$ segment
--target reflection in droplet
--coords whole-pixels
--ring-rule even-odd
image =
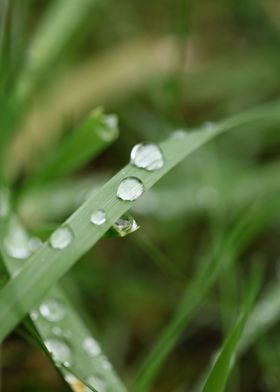
[[[131,163],[140,168],[147,169],[145,170],[152,171],[158,170],[163,167],[164,163],[163,155],[159,147],[155,144],[151,143],[147,144],[139,144],[133,147],[131,154]]]
[[[100,354],[101,352],[100,346],[99,345],[93,338],[89,336],[84,339],[82,344],[83,348],[88,355],[92,357],[94,357]]]
[[[69,345],[64,341],[60,339],[56,338],[52,338],[48,339],[44,342],[46,347],[48,351],[52,354],[54,361],[58,362],[63,363],[64,366],[67,366],[64,364],[69,364],[71,363],[72,355],[72,351]]]
[[[134,218],[130,215],[127,214],[120,218],[114,223],[113,227],[116,232],[117,230],[118,235],[122,237],[126,236],[127,235],[136,231],[139,227],[137,223]]]
[[[51,322],[56,322],[62,320],[65,316],[65,308],[63,304],[55,299],[47,299],[40,305],[39,309],[42,316],[47,320]]]
[[[10,221],[8,232],[4,240],[4,246],[8,255],[14,258],[19,259],[26,259],[31,255],[31,251],[29,245],[29,239],[27,234],[23,227],[14,219]]]
[[[104,210],[103,209],[99,209],[95,211],[94,211],[91,216],[90,219],[91,223],[95,225],[101,225],[105,223],[106,221],[106,214]]]
[[[139,178],[135,177],[125,177],[120,183],[118,187],[117,193],[117,197],[122,200],[127,201],[133,201],[139,198],[144,192],[144,186],[142,182]]]
[[[92,386],[95,389],[99,392],[106,392],[107,390],[105,381],[100,377],[95,376],[91,376],[86,380],[88,385]],[[90,392],[92,391],[88,388],[86,388],[86,392]]]
[[[53,248],[59,250],[65,249],[71,243],[73,239],[73,234],[70,228],[68,227],[62,227],[58,229],[53,233],[52,234],[50,238],[50,243]]]

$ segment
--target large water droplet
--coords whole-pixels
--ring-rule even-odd
[[[127,214],[120,218],[114,223],[113,227],[115,231],[119,234],[119,236],[123,237],[137,230],[139,227],[137,223],[134,218],[130,215]]]
[[[90,220],[92,224],[97,225],[101,225],[105,223],[106,221],[106,214],[104,210],[103,209],[99,209],[95,211],[94,211],[91,216]]]
[[[147,144],[139,144],[133,147],[131,154],[131,163],[140,168],[147,169],[145,170],[152,171],[158,170],[163,167],[164,163],[163,155],[159,147],[155,144],[151,143]]]
[[[28,258],[31,254],[29,243],[29,238],[26,232],[22,226],[15,220],[11,220],[10,222],[8,231],[6,236],[4,239],[4,244],[7,254],[12,257],[18,259],[24,259]]]
[[[141,180],[136,177],[127,177],[123,179],[119,185],[117,192],[117,197],[125,201],[133,201],[139,198],[144,192],[144,186]]]
[[[66,227],[62,227],[58,229],[53,233],[52,234],[50,238],[50,243],[53,248],[59,250],[65,249],[71,243],[73,239],[73,234],[70,228]]]
[[[47,299],[40,305],[39,309],[42,316],[47,320],[51,322],[56,322],[62,320],[65,316],[65,308],[62,303],[58,301],[55,299]]]
[[[72,351],[69,345],[64,341],[60,339],[56,338],[51,338],[49,339],[48,339],[44,342],[46,347],[48,351],[52,354],[54,361],[59,362],[65,364],[69,364],[71,363],[72,355]]]
[[[101,353],[101,349],[99,345],[93,338],[89,336],[84,339],[82,344],[83,348],[88,355],[92,357],[94,357],[100,354]]]
[[[106,392],[107,390],[106,384],[105,380],[100,377],[95,376],[91,376],[86,380],[88,384],[89,385],[91,386],[99,392]],[[88,388],[86,388],[86,392],[90,392],[92,391]]]

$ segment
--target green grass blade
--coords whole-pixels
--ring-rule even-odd
[[[214,364],[207,377],[203,392],[220,392],[224,391],[229,374],[234,362],[239,342],[245,325],[252,307],[255,298],[260,285],[261,277],[260,268],[256,268],[252,274],[251,280],[248,285],[248,289],[243,303],[244,303],[240,316],[237,322],[231,330],[217,357]]]
[[[126,390],[116,375],[110,363],[101,350],[98,342],[92,335],[59,285],[53,286],[44,298],[42,303],[31,310],[30,317],[30,322],[24,323],[28,330],[35,338],[40,347],[43,347],[45,351],[66,381],[72,388],[75,384],[84,385],[94,385],[94,380],[98,385],[98,382],[103,384],[107,389],[122,392]],[[70,348],[71,352],[69,363],[65,367],[63,362],[55,359],[51,352],[48,352],[47,343],[50,339],[54,339],[64,343]],[[19,272],[23,264],[23,260],[19,260],[12,257],[6,252],[4,240],[1,243],[0,249],[5,266],[11,276]],[[46,304],[51,300],[56,302],[63,311],[63,318],[49,320],[42,316],[42,305]],[[1,237],[5,239],[8,232],[19,230],[28,242],[29,236],[25,230],[15,217],[10,217],[5,224],[5,228],[2,227]],[[92,339],[93,344],[96,344],[97,354],[91,355],[84,349],[83,344],[87,339]]]
[[[76,0],[54,0],[51,4],[39,26],[31,43],[30,52],[30,56],[27,69],[24,70],[18,86],[18,92],[21,99],[28,96],[37,80],[42,77],[45,70],[55,62],[70,39],[82,23],[97,0],[85,0],[77,2]]]
[[[42,164],[35,174],[28,179],[26,186],[28,188],[34,186],[45,184],[49,181],[67,176],[80,167],[99,154],[113,142],[117,138],[118,134],[117,118],[114,114],[105,115],[101,109],[95,109],[89,116],[85,118],[77,129],[66,135],[53,151],[49,153],[47,159]]]
[[[265,106],[236,116],[211,127],[207,127],[202,130],[188,133],[183,139],[171,138],[160,144],[165,160],[165,164],[162,169],[154,172],[146,172],[129,164],[109,181],[94,195],[89,198],[65,223],[73,232],[74,239],[68,247],[59,251],[52,249],[47,242],[42,247],[25,265],[19,273],[0,291],[0,341],[7,335],[24,316],[67,271],[84,254],[102,237],[112,224],[132,206],[133,202],[119,200],[116,196],[117,187],[123,178],[130,176],[135,176],[141,179],[146,190],[153,186],[160,178],[191,153],[215,137],[228,131],[247,124],[274,122],[280,121],[280,115],[279,104],[272,106]],[[94,226],[90,224],[90,217],[93,211],[101,208],[105,209],[107,214],[107,222],[101,226]]]
[[[258,203],[248,210],[234,226],[231,231],[219,240],[219,247],[210,252],[203,265],[189,283],[186,288],[181,301],[175,314],[161,334],[154,347],[140,368],[135,384],[135,391],[140,392],[148,390],[156,376],[163,362],[173,348],[182,333],[185,329],[194,313],[198,309],[210,288],[224,269],[235,261],[238,255],[252,238],[261,230],[265,227],[265,223],[269,222],[274,218],[276,209],[279,211],[280,205],[277,199],[274,202],[266,204],[266,208],[261,209]]]

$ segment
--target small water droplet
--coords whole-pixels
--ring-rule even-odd
[[[100,360],[101,367],[105,370],[110,370],[112,369],[112,365],[111,364],[105,356],[102,356]]]
[[[104,125],[99,127],[97,131],[99,135],[100,138],[106,142],[109,142],[115,139],[118,132],[118,119],[116,115],[112,114],[108,115],[104,115]]]
[[[105,380],[100,377],[94,376],[90,376],[92,377],[87,378],[87,384],[91,386],[99,392],[106,392],[107,390]],[[90,392],[92,391],[88,388],[86,388],[86,392]]]
[[[42,316],[47,320],[51,322],[56,322],[62,320],[65,316],[65,308],[62,303],[61,303],[55,299],[47,299],[40,305],[39,310]]]
[[[171,134],[171,138],[176,140],[180,140],[185,139],[188,134],[187,131],[180,129],[179,129],[175,131]]]
[[[133,201],[139,198],[144,192],[144,186],[141,180],[136,177],[125,177],[120,183],[117,192],[117,197],[122,200],[127,201]]]
[[[114,223],[113,227],[121,237],[123,237],[137,230],[139,227],[137,223],[134,218],[130,215],[127,214],[120,218]]]
[[[31,237],[28,242],[29,247],[31,252],[34,253],[41,247],[43,243],[40,238],[36,237]]]
[[[62,363],[65,367],[65,363],[70,364],[71,363],[72,351],[70,347],[67,343],[60,339],[56,338],[50,338],[45,341],[45,345],[48,351],[52,354],[54,361]]]
[[[31,255],[31,251],[29,245],[29,239],[27,234],[23,227],[14,219],[10,221],[8,232],[4,240],[4,244],[7,254],[12,257],[18,259],[26,259]]]
[[[37,311],[33,310],[30,312],[30,316],[31,320],[36,321],[37,320],[39,316]]]
[[[59,250],[65,249],[71,243],[73,239],[73,234],[70,228],[66,227],[62,227],[58,229],[53,233],[52,234],[50,238],[50,243],[53,248]]]
[[[63,332],[61,328],[58,326],[56,326],[52,328],[52,330],[53,334],[58,336],[62,336]]]
[[[203,126],[206,130],[210,130],[213,129],[215,124],[214,123],[210,121],[205,121],[207,122],[204,122]]]
[[[95,211],[94,211],[91,216],[90,220],[92,224],[97,225],[101,225],[105,223],[106,221],[106,214],[104,210],[103,209],[99,209]]]
[[[164,163],[163,155],[160,149],[157,144],[151,143],[145,143],[134,146],[131,152],[131,163],[139,168],[143,168],[149,171],[153,171],[161,169],[163,167]]]
[[[101,349],[99,345],[93,338],[89,336],[84,339],[82,344],[83,348],[88,355],[92,357],[94,357],[100,354],[101,353]]]
[[[74,391],[78,392],[79,391],[86,391],[85,386],[83,382],[73,375],[69,373],[64,376],[65,381],[70,385],[73,390]]]

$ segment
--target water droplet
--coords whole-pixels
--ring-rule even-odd
[[[65,367],[65,363],[69,364],[71,363],[72,351],[70,347],[67,343],[60,339],[56,338],[50,338],[45,341],[45,345],[48,351],[52,354],[54,361],[62,363]]]
[[[30,312],[30,316],[31,320],[36,321],[37,320],[39,316],[37,311],[33,310]]]
[[[89,336],[84,339],[82,344],[83,348],[88,355],[92,357],[94,357],[100,354],[101,353],[101,349],[99,345],[93,338]]]
[[[110,370],[112,369],[112,365],[111,364],[105,356],[102,356],[100,360],[101,367],[105,370]]]
[[[92,377],[87,378],[87,384],[91,386],[99,392],[106,392],[107,390],[105,381],[100,377],[94,376],[90,376]],[[88,388],[86,388],[86,392],[90,392],[92,391]]]
[[[130,215],[127,214],[120,218],[114,223],[113,227],[121,237],[123,237],[137,230],[139,227],[137,223],[134,218]]]
[[[64,376],[65,381],[70,385],[74,392],[75,391],[85,391],[85,386],[83,382],[73,375],[69,373]]]
[[[140,168],[147,169],[145,170],[152,171],[158,170],[163,167],[164,163],[163,155],[159,147],[155,144],[151,143],[147,144],[139,144],[133,147],[131,154],[131,163]]]
[[[123,179],[119,185],[117,192],[117,197],[122,200],[127,201],[133,201],[139,198],[144,192],[144,188],[143,184],[141,180],[135,177],[127,177]]]
[[[73,239],[73,234],[70,228],[66,227],[62,227],[58,229],[51,235],[50,239],[50,243],[53,248],[59,250],[65,249],[71,243]]]
[[[14,219],[10,223],[8,231],[6,236],[4,239],[4,244],[7,254],[12,257],[18,259],[26,259],[31,255],[31,251],[29,245],[29,239],[27,234],[23,227]]]
[[[99,135],[100,138],[106,142],[109,142],[115,139],[118,133],[118,119],[116,115],[112,114],[108,115],[104,115],[103,120],[104,118],[104,121],[103,126],[100,126],[97,131]]]
[[[47,320],[51,322],[56,322],[62,320],[65,316],[65,309],[62,303],[61,303],[55,299],[47,299],[40,305],[39,310],[42,316]]]
[[[91,216],[90,220],[92,224],[97,225],[101,225],[105,223],[106,221],[106,214],[104,210],[103,209],[99,209],[95,211],[94,211]]]
[[[36,237],[31,237],[28,242],[29,247],[31,252],[34,253],[39,249],[42,245],[43,244],[40,238]]]
[[[176,140],[180,140],[185,139],[188,134],[185,130],[179,129],[175,131],[171,134],[171,138]]]
[[[204,122],[203,126],[206,130],[210,130],[213,129],[215,124],[214,123],[210,121],[205,121],[207,122]]]
[[[62,336],[63,332],[61,328],[58,326],[56,326],[52,328],[52,330],[53,334],[58,336]]]

